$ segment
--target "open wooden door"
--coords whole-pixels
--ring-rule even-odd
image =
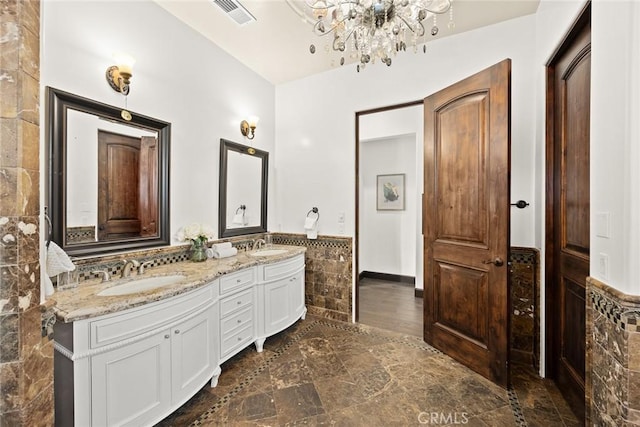
[[[140,232],[141,236],[157,236],[158,232],[157,228],[158,218],[158,147],[157,140],[155,137],[141,136],[140,153],[139,178],[139,208],[141,228]]]
[[[507,59],[493,66],[424,99],[425,129],[425,199],[423,205],[424,261],[424,340],[502,387],[508,384],[508,281],[510,138],[510,75],[511,61]]]

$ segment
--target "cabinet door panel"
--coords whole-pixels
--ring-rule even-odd
[[[172,358],[172,402],[177,403],[187,399],[192,395],[194,391],[210,378],[214,368],[213,362],[218,358],[214,356],[215,347],[214,342],[216,333],[212,309],[207,311],[172,328],[171,350]]]
[[[293,310],[291,313],[291,315],[297,318],[301,315],[304,309],[305,302],[304,291],[305,286],[304,281],[304,276],[305,274],[304,269],[295,274],[289,281],[290,291],[290,296],[292,300],[291,306]]]
[[[280,281],[269,284],[265,286],[265,299],[264,303],[265,313],[265,331],[267,335],[277,332],[281,330],[289,325],[292,311],[292,299],[290,295],[290,279],[285,279]]]
[[[170,348],[169,330],[134,343],[92,357],[91,365],[92,377],[91,387],[92,413],[92,426],[137,426],[149,424],[163,414],[170,406]]]

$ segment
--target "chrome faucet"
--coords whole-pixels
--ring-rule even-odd
[[[265,240],[263,239],[257,239],[253,244],[253,250],[259,249],[266,244]]]
[[[121,277],[121,278],[125,278],[130,277],[132,269],[135,268],[133,267],[138,268],[140,264],[137,260],[123,260],[124,265],[122,270]]]

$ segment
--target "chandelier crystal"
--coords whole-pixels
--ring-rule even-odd
[[[417,52],[418,43],[426,43],[427,23],[431,17],[432,23],[429,33],[433,36],[438,35],[437,16],[449,12],[449,28],[454,28],[451,0],[305,0],[306,5],[310,10],[312,15],[313,31],[316,35],[329,38],[330,49],[340,54],[340,65],[344,65],[346,56],[357,62],[357,71],[364,69],[368,63],[374,63],[378,60],[388,66],[392,63],[392,57],[398,52],[405,51],[409,45]],[[310,51],[313,55],[316,51],[315,44],[310,44]],[[426,53],[426,45],[422,49]]]

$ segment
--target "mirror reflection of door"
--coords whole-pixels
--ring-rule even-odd
[[[227,159],[227,208],[226,215],[228,228],[256,227],[260,225],[261,215],[262,196],[261,192],[262,166],[262,159],[242,152],[233,151],[229,151]],[[242,205],[244,209],[240,208]]]
[[[155,137],[135,137],[99,130],[98,135],[98,241],[109,240],[140,236],[156,235],[157,230],[157,142]]]

